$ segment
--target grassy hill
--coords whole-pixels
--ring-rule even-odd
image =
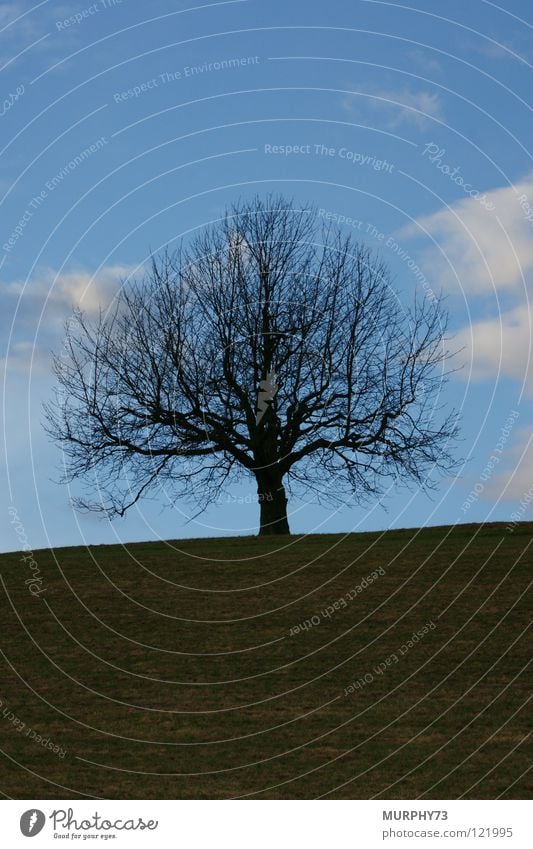
[[[511,532],[500,524],[359,534],[298,537],[209,539],[37,551],[32,564],[16,553],[0,556],[2,618],[0,712],[3,793],[14,798],[446,798],[531,798],[526,747],[529,684],[525,668],[530,656],[526,633],[532,603],[525,593],[531,578],[533,523],[522,523]],[[29,589],[38,567],[41,582]]]

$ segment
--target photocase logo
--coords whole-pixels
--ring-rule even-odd
[[[278,385],[276,383],[276,378],[277,376],[275,372],[267,372],[266,378],[259,383],[260,390],[258,393],[257,404],[256,425],[260,423],[268,408],[269,403],[273,401],[278,389]]]
[[[27,837],[33,837],[40,833],[44,826],[46,819],[44,813],[37,809],[30,809],[23,814],[20,819],[20,828],[23,835]]]

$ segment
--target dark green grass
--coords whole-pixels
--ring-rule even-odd
[[[317,535],[304,538],[194,540],[34,552],[46,592],[34,599],[24,582],[31,573],[19,554],[1,555],[2,601],[1,715],[2,793],[13,798],[352,798],[529,798],[527,735],[529,682],[526,667],[530,654],[527,638],[531,601],[525,593],[531,574],[533,524],[522,523],[511,532],[500,524],[348,535]],[[379,566],[387,571],[346,606],[308,630],[292,636],[289,630],[341,597]],[[437,626],[401,656],[399,652],[411,635],[432,620]],[[28,728],[67,752],[63,759],[25,735]],[[364,675],[373,680],[347,696],[343,689]],[[396,653],[382,676],[373,669]],[[19,732],[7,711],[26,726]]]

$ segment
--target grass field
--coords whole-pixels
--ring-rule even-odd
[[[526,735],[530,724],[527,632],[532,604],[526,593],[531,576],[533,523],[521,523],[512,532],[497,524],[359,534],[298,537],[194,540],[37,551],[33,563],[15,553],[0,556],[2,615],[1,703],[2,793],[10,798],[407,798],[532,798]],[[40,595],[33,597],[25,581],[39,577]]]

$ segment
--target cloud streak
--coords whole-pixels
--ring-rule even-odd
[[[432,123],[433,119],[444,120],[444,113],[441,101],[438,94],[422,89],[416,90],[406,87],[398,89],[367,85],[361,86],[345,99],[344,104],[346,109],[352,114],[356,112],[371,112],[376,116],[381,118],[387,127],[391,129],[397,129],[405,125],[413,125],[419,129],[423,129]],[[359,94],[366,95],[360,98]]]

